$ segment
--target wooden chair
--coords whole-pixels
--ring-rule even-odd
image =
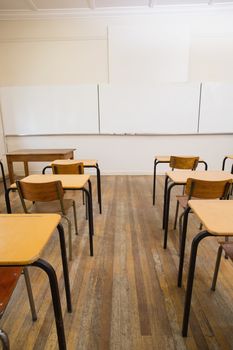
[[[0,267],[0,318],[2,318],[11,297],[19,279],[22,273],[24,274],[29,300],[32,316],[32,320],[35,321],[37,320],[37,316],[35,308],[33,296],[29,276],[28,269],[21,267]],[[3,349],[9,349],[9,341],[6,333],[0,330],[0,338],[2,343]]]
[[[75,201],[72,199],[64,199],[64,192],[61,181],[53,181],[45,183],[28,183],[24,181],[16,181],[16,183],[22,205],[25,213],[57,213],[61,214],[63,218],[67,221],[68,225],[69,245],[69,259],[72,260],[72,243],[71,226],[71,222],[67,215],[69,209],[72,207],[74,216],[75,230],[76,234],[78,234],[77,226],[77,222]],[[28,209],[26,205],[25,200],[32,202],[32,206]]]
[[[233,262],[233,242],[228,242],[224,241],[226,242],[219,242],[220,245],[218,250],[216,262],[214,274],[212,283],[211,290],[215,291],[216,287],[217,279],[220,265],[222,253],[222,251],[224,251],[226,256],[229,257]]]
[[[54,174],[84,174],[84,166],[82,162],[76,162],[78,163],[66,164],[60,164],[52,163],[52,170]]]
[[[171,156],[169,165],[172,169],[172,170],[176,169],[191,170],[195,170],[197,167],[199,159],[199,157],[185,157],[175,156]]]
[[[177,204],[178,202],[177,208],[181,206],[184,210],[188,208],[188,201],[191,199],[227,199],[232,182],[232,180],[212,181],[201,180],[192,178],[188,178],[186,183],[184,195],[182,196],[177,196]],[[182,227],[182,220],[184,212],[180,215],[179,222],[179,229],[180,237],[181,239]],[[175,221],[177,220],[178,212],[178,208],[176,211],[176,216]]]
[[[76,163],[68,164],[69,163],[65,164],[57,163],[55,162],[51,164],[53,174],[84,174],[84,164],[81,162],[77,161]],[[82,192],[83,198],[83,204],[85,204],[84,196],[84,192]],[[86,218],[87,216],[87,205],[86,207]]]
[[[198,165],[199,157],[185,157],[175,156],[171,156],[169,165],[172,169],[172,170],[176,169],[185,170],[196,170],[196,169]],[[179,208],[179,203],[177,200],[176,212],[174,225],[174,229],[176,229],[177,220]]]

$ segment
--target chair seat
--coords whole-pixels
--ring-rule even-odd
[[[228,258],[229,257],[233,262],[233,242],[225,242],[221,241],[223,242],[219,242],[222,246],[222,247],[225,252]]]
[[[9,301],[18,281],[23,269],[22,267],[0,267],[0,318],[1,318],[4,312]]]
[[[61,207],[59,199],[54,201],[46,202],[35,202],[29,210],[30,213],[61,213]],[[63,199],[63,204],[65,212],[67,212],[69,208],[71,208],[73,204],[73,200],[71,199]]]
[[[185,209],[187,207],[188,203],[188,196],[184,195],[182,196],[177,196],[177,200],[182,208]]]
[[[183,209],[185,209],[188,205],[188,196],[184,195],[182,196],[176,196],[177,200]],[[200,198],[194,198],[193,196],[192,200],[200,200]],[[218,200],[220,199],[215,199]],[[205,200],[204,198],[203,200]]]

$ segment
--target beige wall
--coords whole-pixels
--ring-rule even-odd
[[[137,26],[138,30],[146,25],[152,26],[159,22],[164,23],[168,31],[172,31],[175,23],[183,23],[189,32],[190,40],[189,60],[187,80],[204,81],[208,80],[221,81],[233,81],[233,70],[232,66],[233,56],[233,11],[206,11],[202,12],[172,13],[164,13],[140,16],[133,15],[129,16],[81,19],[64,19],[5,21],[0,21],[0,85],[18,85],[75,84],[108,82],[109,78],[108,33],[108,27],[117,25],[132,26]],[[141,37],[142,45],[145,38]],[[144,68],[142,63],[142,73]]]
[[[100,83],[109,82],[109,76],[108,27],[116,25],[135,25],[139,26],[152,25],[156,20],[162,21],[169,27],[171,19],[182,22],[188,27],[190,38],[189,61],[187,80],[200,82],[208,80],[225,81],[233,81],[233,12],[224,12],[207,11],[192,13],[165,13],[143,16],[134,15],[130,16],[77,19],[25,20],[21,21],[0,21],[0,86],[38,85]],[[74,147],[78,148],[77,157],[97,158],[104,173],[152,173],[153,161],[154,154],[176,154],[180,153],[197,154],[206,159],[210,164],[212,168],[220,168],[221,160],[226,153],[232,153],[232,135],[160,136],[82,136],[35,137],[7,137],[7,147],[9,151],[17,148],[28,147],[42,148],[49,147]],[[32,169],[39,171],[38,166],[33,165]]]

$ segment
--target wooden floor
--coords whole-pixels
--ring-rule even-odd
[[[99,215],[96,197],[95,177],[93,178],[95,235],[94,240],[94,257],[89,257],[88,227],[80,195],[73,191],[67,192],[66,197],[75,196],[79,202],[78,209],[79,235],[73,238],[73,260],[69,265],[73,307],[73,314],[67,314],[61,266],[58,235],[55,233],[43,255],[55,268],[59,282],[68,350],[89,350],[122,349],[126,350],[215,349],[233,349],[233,267],[230,261],[223,259],[220,271],[216,292],[210,291],[210,287],[218,244],[215,238],[208,238],[201,244],[198,257],[188,337],[184,339],[181,335],[181,329],[190,242],[192,237],[198,232],[199,224],[192,215],[189,221],[188,239],[183,288],[178,289],[176,285],[178,260],[178,233],[172,229],[175,201],[173,196],[168,244],[166,251],[162,247],[163,232],[161,228],[164,177],[158,176],[156,206],[152,207],[152,176],[102,176],[103,202],[103,214]],[[35,268],[29,268],[38,315],[38,320],[32,323],[25,286],[23,277],[21,278],[1,322],[1,326],[9,335],[12,350],[26,349],[57,349],[56,332],[50,293],[46,276]],[[20,209],[17,193],[11,195],[14,211],[19,213]],[[1,212],[5,211],[3,193],[0,198]]]

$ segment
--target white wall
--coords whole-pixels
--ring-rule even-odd
[[[75,156],[80,159],[86,158],[93,159],[97,159],[103,174],[152,174],[153,170],[154,155],[174,155],[179,154],[198,155],[209,163],[209,169],[220,169],[223,159],[226,154],[232,153],[232,143],[233,139],[232,135],[220,135],[216,136],[212,135],[174,136],[101,136],[65,136],[11,137],[8,138],[8,152],[20,148],[63,148],[67,147],[76,148]],[[32,163],[30,165],[31,171],[40,172],[44,164]],[[161,173],[167,168],[161,164],[157,170]],[[16,166],[19,172],[22,171],[22,167]]]
[[[203,11],[176,13],[159,13],[151,15],[93,18],[8,21],[0,21],[0,86],[86,84],[108,83],[111,76],[110,71],[108,44],[108,27],[113,26],[137,26],[139,29],[145,25],[152,25],[157,21],[162,21],[169,28],[170,23],[176,21],[182,23],[189,29],[190,44],[187,81],[233,81],[233,11],[222,11],[216,12],[211,10]],[[209,162],[211,168],[219,168],[224,155],[232,152],[233,135],[197,135],[195,136],[69,136],[61,137],[7,137],[7,146],[9,151],[19,148],[78,147],[77,157],[98,158],[104,173],[134,173],[147,174],[152,172],[154,154],[198,154]],[[33,165],[35,171],[39,170],[37,166]]]

